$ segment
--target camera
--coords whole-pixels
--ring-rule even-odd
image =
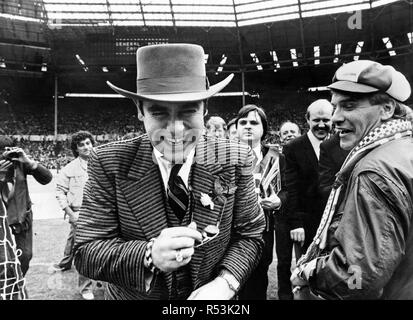
[[[19,157],[19,154],[17,152],[13,152],[7,155],[7,157],[8,159],[17,158]]]
[[[20,155],[16,152],[13,152],[11,153],[6,156],[2,154],[0,154],[0,160],[10,160],[14,158],[18,158],[19,156]]]

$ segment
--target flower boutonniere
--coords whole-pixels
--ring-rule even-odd
[[[222,184],[220,179],[218,178],[216,178],[214,182],[214,194],[218,196],[225,195],[230,195],[235,193],[235,190],[238,188],[234,185],[236,184],[231,184],[225,185],[227,184]]]
[[[200,200],[203,206],[210,206],[210,209],[213,210],[214,208],[214,203],[211,198],[208,194],[204,193],[201,192],[201,196]]]

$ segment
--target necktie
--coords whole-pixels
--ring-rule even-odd
[[[257,169],[256,168],[256,166],[258,159],[254,151],[253,167],[253,170]]]
[[[189,198],[187,189],[182,179],[178,174],[182,164],[177,164],[172,167],[168,183],[168,200],[171,207],[178,219],[182,220],[185,214],[188,204]]]

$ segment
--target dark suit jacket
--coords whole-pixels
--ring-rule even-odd
[[[89,179],[85,186],[83,202],[78,222],[75,247],[75,265],[79,272],[90,278],[108,282],[107,298],[118,299],[167,299],[170,295],[172,287],[172,273],[161,273],[155,276],[150,290],[146,293],[144,277],[144,257],[147,241],[159,235],[162,229],[169,227],[167,221],[167,210],[171,210],[166,199],[165,191],[158,165],[154,162],[152,154],[153,148],[146,134],[130,140],[117,142],[96,148],[91,157],[88,168]],[[202,137],[196,148],[195,161],[191,168],[189,180],[193,196],[192,217],[200,231],[208,224],[214,224],[221,215],[220,233],[214,240],[196,249],[189,265],[193,289],[200,287],[213,279],[221,268],[226,268],[243,284],[259,261],[263,245],[262,234],[265,224],[264,215],[258,204],[252,173],[252,153],[248,147],[226,139]],[[214,186],[218,178],[222,183],[226,204],[216,202],[213,210],[202,205],[200,198],[201,194],[217,190]]]
[[[291,141],[282,148],[286,159],[286,180],[289,199],[287,212],[288,216],[288,220],[291,229],[303,227],[306,233],[305,238],[305,242],[310,241],[313,237],[320,221],[321,216],[323,209],[318,187],[318,160],[307,134],[305,134]]]
[[[334,183],[336,174],[340,169],[343,163],[349,152],[345,150],[340,147],[340,140],[338,134],[334,134],[330,139],[323,141],[320,146],[319,171],[319,188],[323,201],[323,207],[324,207],[328,199],[333,183]]]

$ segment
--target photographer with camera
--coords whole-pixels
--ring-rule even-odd
[[[29,157],[22,148],[15,146],[15,141],[11,138],[7,136],[0,136],[0,192],[1,198],[7,210],[7,217],[8,223],[15,237],[16,245],[22,252],[19,258],[23,275],[24,276],[27,272],[29,268],[29,263],[32,257],[32,224],[33,216],[31,207],[32,203],[29,194],[27,182],[27,175],[33,175],[37,182],[43,185],[49,183],[52,179],[52,173],[43,166]]]

